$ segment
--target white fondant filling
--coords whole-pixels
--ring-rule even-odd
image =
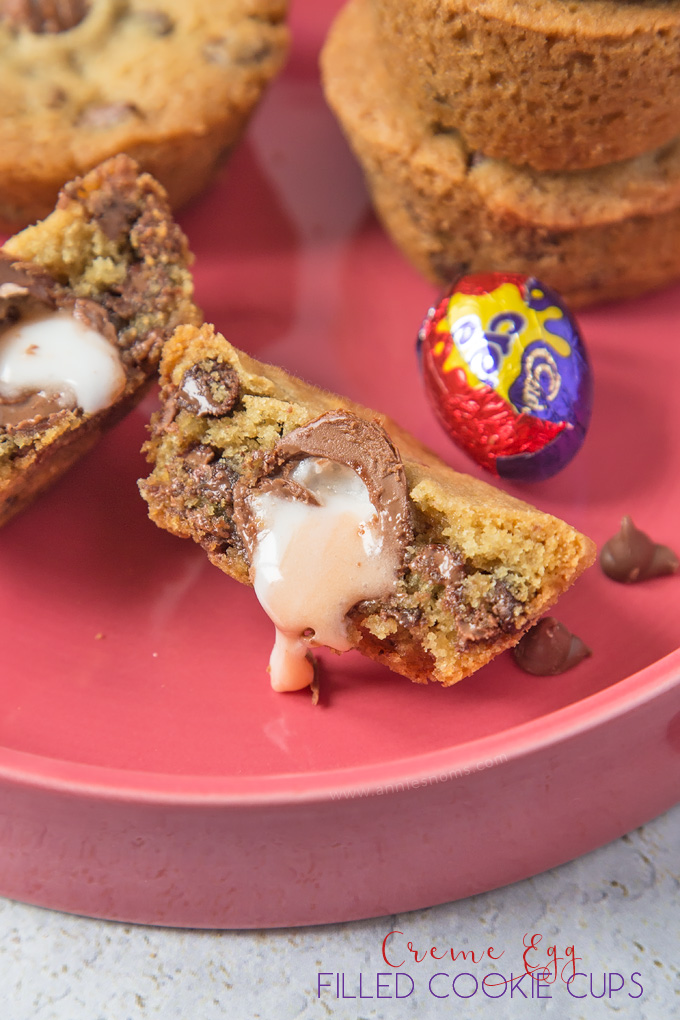
[[[252,560],[253,579],[256,595],[278,630],[270,664],[272,686],[277,690],[293,690],[310,684],[314,672],[306,653],[309,645],[325,645],[342,652],[351,647],[347,632],[346,613],[360,600],[384,596],[395,587],[398,564],[383,554],[383,540],[375,507],[363,482],[352,468],[323,458],[307,457],[298,464],[290,476],[314,495],[320,506],[295,500],[269,490],[251,496],[251,509],[258,521],[259,533]]]
[[[126,378],[119,354],[115,347],[100,334],[64,311],[44,313],[21,321],[4,330],[0,336],[0,393],[6,398],[15,398],[24,394],[39,393],[60,397],[65,406],[79,406],[88,414],[95,413],[111,405],[125,388]]]

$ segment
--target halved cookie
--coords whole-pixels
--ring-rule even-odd
[[[353,647],[415,681],[454,684],[515,643],[594,559],[595,545],[569,525],[471,477],[454,472],[425,447],[385,416],[318,388],[236,350],[209,325],[180,327],[165,347],[161,364],[163,409],[154,416],[146,451],[154,469],[139,486],[155,524],[199,543],[216,566],[243,583],[252,584],[277,627],[277,642],[271,662],[272,680],[277,690],[304,686],[311,678],[306,649],[322,643],[341,651]]]
[[[0,526],[20,510],[96,443],[103,431],[117,421],[142,398],[155,374],[163,343],[182,322],[200,323],[201,315],[193,301],[193,284],[189,268],[192,258],[184,235],[172,219],[164,190],[149,174],[139,174],[136,164],[126,156],[118,156],[69,184],[62,191],[55,210],[46,219],[10,239],[0,251]]]

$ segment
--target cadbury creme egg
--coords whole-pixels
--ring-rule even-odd
[[[501,477],[521,481],[539,481],[554,475],[572,459],[582,445],[590,420],[592,401],[592,380],[587,355],[576,321],[555,291],[529,276],[498,272],[460,276],[429,312],[419,332],[418,345],[426,392],[438,419],[455,443],[486,469]]]

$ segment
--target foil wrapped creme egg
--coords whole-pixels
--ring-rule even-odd
[[[583,443],[590,420],[592,401],[592,379],[586,351],[576,322],[557,293],[534,278],[518,274],[496,272],[461,276],[452,284],[436,306],[431,308],[420,330],[417,342],[425,388],[437,418],[454,442],[482,466],[503,478],[521,481],[538,481],[551,477],[569,463]]]

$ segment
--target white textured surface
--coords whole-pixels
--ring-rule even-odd
[[[624,1017],[628,1020],[670,1020],[680,1014],[680,806],[632,834],[581,859],[521,883],[460,902],[394,917],[327,927],[246,932],[201,932],[137,927],[73,917],[0,899],[0,1020],[141,1020],[160,1017],[164,1020],[288,1020],[414,1018],[493,1018],[545,1016],[583,1020]],[[376,974],[389,972],[380,952],[383,938],[392,929],[402,929],[401,949],[409,940],[421,950],[437,945],[439,955],[448,947],[480,951],[490,945],[506,955],[492,968],[507,976],[522,972],[523,934],[540,931],[544,945],[575,946],[579,971],[593,975],[595,993],[602,989],[602,974],[617,973],[625,978],[624,990],[600,999],[571,997],[564,983],[543,989],[551,999],[486,998],[480,990],[467,1000],[453,996],[439,1000],[428,992],[428,979],[437,972],[473,972],[480,978],[492,965],[431,960],[403,965],[416,982],[413,994],[403,999],[337,1000],[333,987],[317,997],[318,972],[344,972],[346,993],[356,994],[361,971],[364,992],[375,991]],[[629,976],[636,972],[644,993],[634,1000],[627,994],[640,992]],[[446,992],[445,979],[436,979],[434,991]],[[384,989],[394,991],[394,977],[382,980]],[[588,982],[580,979],[576,992],[588,991]],[[462,994],[470,990],[462,984],[455,985]]]

